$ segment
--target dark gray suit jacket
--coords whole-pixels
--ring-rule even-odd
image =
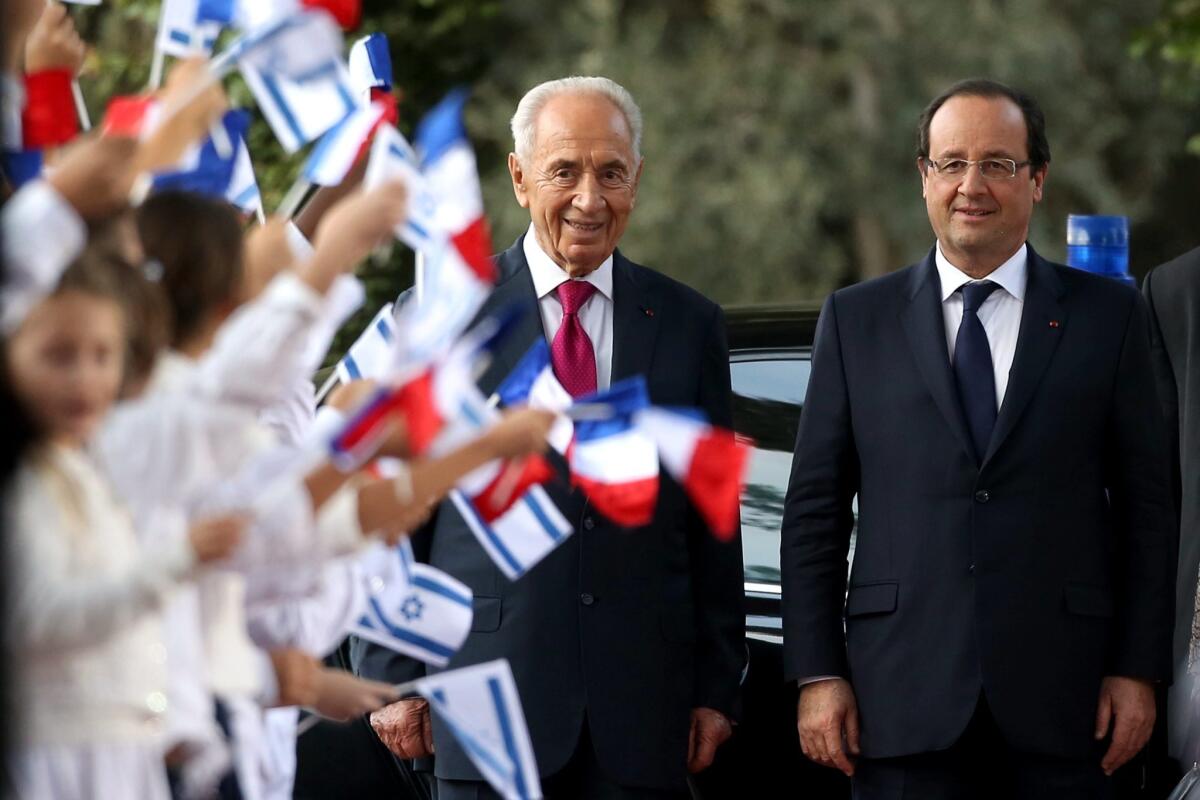
[[[552,453],[560,477],[546,489],[577,531],[521,579],[511,583],[491,562],[452,505],[443,503],[434,520],[413,538],[417,557],[464,581],[476,595],[473,631],[449,665],[451,669],[505,656],[512,666],[542,776],[560,771],[574,752],[585,717],[598,760],[611,777],[624,785],[682,789],[691,707],[706,706],[735,717],[744,655],[741,538],[721,544],[707,531],[677,485],[665,479],[652,523],[637,530],[620,529],[593,510],[582,493],[569,489],[562,460]],[[618,251],[614,256],[614,344],[612,381],[644,374],[654,404],[700,407],[715,424],[732,427],[731,393],[724,319],[719,307],[690,288],[627,260]],[[478,384],[489,395],[543,332],[531,277],[520,241],[498,257],[499,281],[481,315],[515,304],[526,312]],[[400,681],[426,674],[427,666],[358,640],[351,648],[359,673],[383,680]],[[435,773],[440,778],[480,780],[479,774],[435,718]]]
[[[1043,260],[1031,249],[1019,337],[1004,399],[984,461],[977,464],[961,411],[949,361],[934,255],[902,271],[833,293],[822,310],[783,520],[782,547],[785,676],[791,680],[827,674],[848,677],[858,696],[864,756],[881,758],[945,749],[961,736],[983,692],[1007,741],[1021,751],[1072,757],[1090,756],[1099,685],[1105,674],[1169,681],[1175,546],[1145,306],[1135,289]],[[847,594],[846,563],[855,494],[859,511],[856,551]]]
[[[1173,711],[1189,707],[1190,681],[1177,680],[1183,677],[1188,653],[1200,562],[1200,365],[1200,262],[1200,252],[1198,248],[1152,270],[1143,283],[1143,293],[1149,307],[1154,359],[1159,395],[1166,417],[1173,494],[1179,522],[1179,556],[1175,587],[1176,616],[1173,645],[1177,682],[1168,707]],[[1172,754],[1179,754],[1187,715],[1171,713],[1168,717]]]

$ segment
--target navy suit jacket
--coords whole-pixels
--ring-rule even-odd
[[[665,478],[652,523],[636,530],[622,529],[595,512],[582,494],[569,488],[562,460],[552,453],[560,477],[546,488],[576,532],[516,582],[510,582],[493,564],[451,504],[443,503],[435,519],[413,538],[416,556],[465,582],[473,590],[475,614],[471,634],[449,665],[450,669],[504,657],[510,660],[542,776],[560,771],[574,752],[585,717],[598,760],[609,775],[623,785],[680,789],[684,784],[690,709],[704,705],[734,717],[745,655],[741,539],[721,544],[708,532],[678,486]],[[719,307],[690,288],[632,262],[614,253],[614,343],[612,381],[644,374],[654,404],[700,407],[715,424],[731,427],[732,406],[724,317]],[[489,395],[544,331],[520,239],[496,259],[501,277],[480,316],[515,304],[525,312],[478,384]],[[360,640],[351,643],[359,673],[396,682],[425,674],[433,668]],[[435,775],[448,779],[480,780],[478,773],[435,716]]]
[[[958,400],[948,355],[934,255],[896,273],[833,293],[822,309],[786,502],[781,541],[786,678],[839,675],[851,680],[859,705],[864,756],[890,757],[947,748],[962,734],[983,692],[1008,743],[1023,751],[1073,757],[1090,755],[1099,685],[1106,674],[1170,681],[1175,551],[1161,414],[1158,409],[1145,304],[1133,288],[1046,261],[1029,248],[1027,289],[1009,383],[986,455],[977,463]],[[854,522],[851,502],[858,495],[857,539],[847,595],[846,559]]]

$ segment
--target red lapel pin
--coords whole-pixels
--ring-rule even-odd
[[[653,309],[647,308],[642,308],[646,316],[652,318],[654,317],[654,313]]]
[[[1060,328],[1060,322],[1057,320],[1049,320],[1049,328],[1056,329]]]

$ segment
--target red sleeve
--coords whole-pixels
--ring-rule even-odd
[[[39,149],[58,146],[67,143],[76,137],[79,131],[79,124],[72,91],[72,75],[68,69],[39,71],[25,76],[26,105],[22,113],[23,144],[26,149]]]

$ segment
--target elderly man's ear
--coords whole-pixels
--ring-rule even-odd
[[[524,170],[516,153],[510,153],[508,157],[508,166],[513,185],[514,194],[519,204],[523,208],[529,208],[529,200],[527,191],[524,185]]]

